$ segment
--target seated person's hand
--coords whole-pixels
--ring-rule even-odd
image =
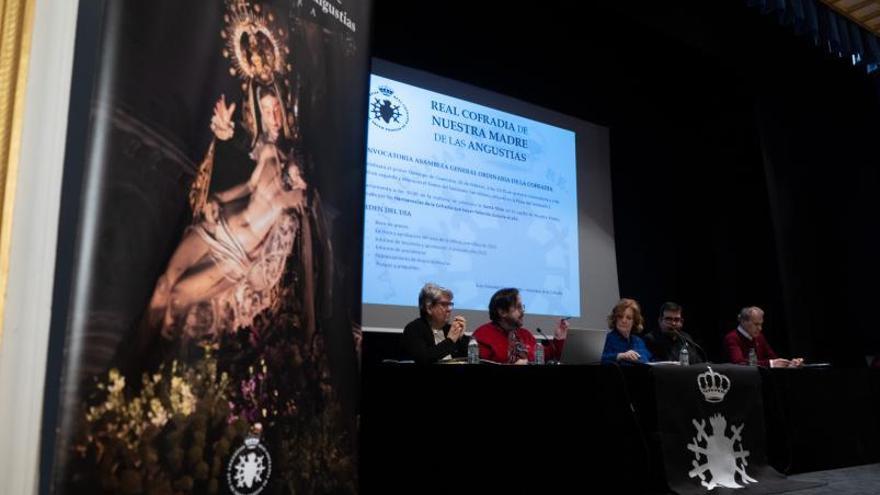
[[[624,360],[626,361],[639,362],[640,356],[635,350],[630,350],[625,352],[617,354],[617,360],[620,361]]]
[[[803,366],[804,362],[804,358],[795,358],[790,361],[789,366],[790,367],[799,367]]]
[[[521,358],[514,362],[514,365],[528,365],[528,360],[525,358]]]
[[[780,358],[776,359],[771,359],[770,362],[770,367],[773,368],[785,368],[790,367],[791,363],[789,360],[783,358]]]
[[[461,332],[463,335],[466,331],[466,321],[465,317],[460,315],[456,315],[453,319],[453,326],[457,325],[461,328]]]
[[[555,331],[554,337],[559,340],[563,340],[567,338],[567,334],[569,328],[567,319],[560,319]]]
[[[447,338],[456,343],[461,337],[464,334],[465,326],[464,318],[460,316],[456,316],[452,323],[449,331],[447,335]]]

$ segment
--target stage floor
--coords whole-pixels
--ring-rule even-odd
[[[797,495],[871,495],[880,493],[880,464],[870,464],[865,465],[822,471],[818,471],[789,476],[793,479],[805,481],[814,481],[827,483],[825,486],[792,492]]]

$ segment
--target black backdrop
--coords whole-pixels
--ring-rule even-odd
[[[778,352],[855,366],[880,347],[870,306],[877,296],[878,248],[876,194],[879,161],[874,153],[878,134],[878,77],[824,52],[810,41],[739,1],[713,2],[594,2],[574,8],[567,2],[546,2],[517,6],[508,2],[449,0],[431,11],[414,2],[379,0],[374,5],[373,56],[489,89],[610,127],[614,218],[621,295],[640,300],[653,327],[660,303],[671,299],[685,305],[686,329],[692,332],[715,360],[721,359],[721,336],[734,326],[738,308],[754,304],[766,308],[765,332]],[[367,335],[365,358],[379,358],[393,352],[392,338]]]

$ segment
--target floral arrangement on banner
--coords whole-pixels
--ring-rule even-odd
[[[69,485],[79,493],[165,494],[224,492],[228,458],[253,428],[263,428],[263,442],[273,457],[271,493],[356,493],[356,470],[351,436],[342,419],[342,411],[332,387],[320,336],[306,353],[302,342],[263,319],[254,322],[256,327],[223,337],[219,342],[188,350],[188,361],[174,360],[151,373],[143,373],[138,383],[128,383],[125,376],[114,368],[94,382],[73,447],[74,456]]]
[[[174,360],[169,367],[161,365],[155,373],[143,373],[140,384],[127,384],[125,376],[115,369],[109,371],[105,380],[95,380],[92,405],[85,406],[84,425],[74,447],[81,464],[94,464],[95,469],[75,469],[73,483],[89,489],[128,494],[218,493],[223,473],[223,462],[235,441],[247,432],[250,425],[242,418],[229,422],[229,397],[227,392],[230,382],[228,374],[217,371],[216,360],[209,353],[193,367]]]

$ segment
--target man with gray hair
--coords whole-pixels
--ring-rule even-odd
[[[764,316],[764,312],[761,308],[754,306],[742,308],[738,316],[739,326],[730,332],[724,337],[724,345],[729,361],[735,364],[749,364],[749,353],[754,349],[758,366],[770,366],[771,368],[798,367],[803,364],[803,358],[797,358],[790,360],[778,357],[767,341],[762,332]]]
[[[457,357],[466,357],[469,338],[464,335],[466,324],[465,318],[459,315],[452,318],[453,294],[451,290],[428,282],[421,290],[418,297],[420,316],[405,327],[402,340],[402,350],[405,358],[412,359],[419,364],[428,364]]]

